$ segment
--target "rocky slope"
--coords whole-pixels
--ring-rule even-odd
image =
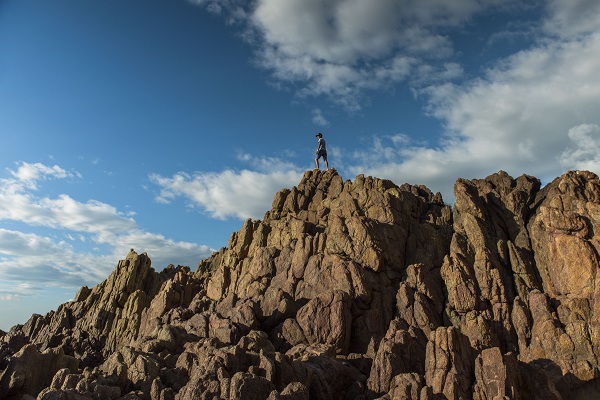
[[[542,189],[538,179],[525,175],[514,180],[503,171],[481,180],[459,180],[455,186],[456,202],[453,209],[423,186],[398,185],[386,180],[360,176],[345,183],[335,171],[307,171],[297,187],[280,191],[262,221],[246,221],[227,246],[200,263],[195,273],[187,267],[169,266],[158,274],[152,267],[148,256],[131,251],[106,281],[91,289],[83,286],[73,301],[44,316],[34,315],[27,323],[0,334],[0,399],[375,399],[600,399],[600,388],[596,379],[600,374],[600,286],[598,268],[600,244],[595,228],[600,226],[600,180],[592,172],[568,172]]]

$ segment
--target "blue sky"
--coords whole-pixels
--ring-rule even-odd
[[[315,133],[324,132],[331,164],[346,180],[362,174],[427,186],[453,202],[452,186],[457,178],[481,178],[502,169],[514,176],[530,173],[546,182],[572,168],[600,172],[600,4],[595,0],[493,0],[482,2],[471,0],[249,0],[103,0],[3,0],[0,7],[0,330],[26,321],[32,313],[44,313],[73,298],[80,285],[92,286],[105,279],[130,248],[149,254],[157,271],[171,263],[192,266],[223,245],[246,218],[261,219],[279,189],[297,184],[305,170],[314,168]]]

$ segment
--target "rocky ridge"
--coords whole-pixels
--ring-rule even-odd
[[[172,265],[156,273],[147,255],[132,250],[105,281],[93,288],[82,287],[73,301],[44,316],[34,314],[28,322],[0,335],[0,399],[142,399],[146,400],[203,399],[577,399],[600,398],[598,382],[600,353],[600,277],[597,273],[600,245],[594,227],[600,227],[600,179],[590,172],[571,171],[542,188],[538,179],[526,175],[514,179],[502,171],[481,180],[458,180],[455,185],[456,202],[452,209],[425,187],[360,176],[345,182],[335,171],[307,171],[298,186],[280,191],[262,221],[247,220],[226,247],[199,263],[197,270]]]

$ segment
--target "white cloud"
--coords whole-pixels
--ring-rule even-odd
[[[15,282],[2,280],[0,278],[0,301],[7,302],[16,302],[20,300],[23,296],[29,296],[33,295],[37,292],[39,292],[41,288],[34,285],[30,282],[23,282],[15,284]]]
[[[361,60],[384,60],[394,56],[400,50],[422,53],[437,50],[436,57],[440,51],[451,51],[452,46],[448,39],[437,33],[435,29],[456,26],[468,20],[475,14],[489,8],[514,3],[500,0],[483,2],[472,0],[449,1],[441,0],[406,0],[402,1],[374,0],[367,2],[359,0],[290,0],[283,2],[276,0],[257,0],[251,18],[255,28],[262,33],[266,46],[274,48],[281,57],[295,59],[306,55],[312,61],[348,65],[353,65]]]
[[[11,175],[21,181],[33,181],[42,179],[47,177],[50,178],[65,178],[69,176],[73,176],[73,174],[69,173],[57,165],[50,167],[40,163],[31,164],[24,162],[22,162],[16,171],[11,171]]]
[[[16,298],[23,290],[17,290],[23,283],[37,281],[52,286],[77,288],[82,285],[94,285],[106,277],[114,268],[118,260],[123,258],[132,247],[139,252],[147,252],[156,269],[160,270],[170,263],[177,263],[193,266],[201,259],[208,256],[211,251],[208,247],[188,242],[176,242],[158,234],[143,231],[129,215],[120,212],[113,206],[94,200],[79,202],[64,193],[55,198],[36,196],[40,181],[51,179],[63,179],[79,175],[70,173],[57,166],[49,167],[39,163],[33,164],[21,163],[16,171],[9,171],[12,178],[0,179],[0,220],[18,222],[26,226],[20,231],[0,228],[0,281],[14,283],[3,287],[0,293],[3,299]],[[35,232],[39,227],[43,233]]]
[[[321,126],[325,126],[329,125],[329,122],[323,114],[322,110],[318,108],[316,108],[312,110],[312,122],[316,125]]]
[[[360,93],[367,88],[379,88],[389,84],[389,79],[401,80],[406,78],[410,69],[408,58],[396,56],[409,29],[404,28],[400,3],[383,0],[375,0],[367,3],[353,0],[342,0],[326,2],[318,0],[292,0],[284,2],[272,0],[257,1],[251,20],[253,27],[263,40],[261,47],[257,52],[261,66],[272,71],[275,78],[282,82],[299,82],[304,87],[297,92],[301,97],[326,95],[347,109],[360,109]],[[449,42],[442,40],[421,40],[417,43],[429,43],[433,46],[445,47]],[[384,69],[380,68],[380,63],[389,65]],[[370,65],[369,61],[381,61]]]
[[[46,254],[54,252],[61,252],[65,251],[66,247],[63,243],[54,243],[49,237],[43,237],[33,234],[28,234],[20,232],[7,230],[0,228],[0,254],[11,256],[22,256],[31,254],[36,251]]]
[[[268,172],[258,172],[245,169],[240,171],[227,170],[220,172],[197,172],[192,175],[182,172],[175,174],[169,178],[155,174],[150,176],[150,180],[161,187],[160,195],[156,199],[161,202],[168,202],[174,198],[181,197],[185,198],[191,206],[199,207],[205,211],[212,217],[222,219],[233,217],[244,219],[250,218],[259,219],[269,210],[275,193],[283,188],[293,186],[301,179],[302,173],[283,162],[279,166],[276,159],[262,159],[262,169],[273,169]]]
[[[428,105],[427,112],[442,121],[446,130],[436,143],[421,143],[414,139],[420,132],[407,132],[413,139],[395,140],[391,137],[375,137],[371,148],[352,154],[341,153],[336,157],[350,174],[365,173],[392,179],[397,182],[423,183],[443,193],[445,198],[452,201],[453,182],[459,177],[472,178],[484,176],[502,169],[514,175],[525,173],[535,175],[546,181],[564,172],[565,168],[597,169],[594,140],[600,122],[597,107],[600,95],[600,2],[593,0],[519,2],[515,1],[375,0],[367,3],[356,0],[288,0],[256,0],[246,7],[246,22],[252,30],[258,65],[271,71],[276,81],[296,87],[298,97],[324,96],[348,110],[360,110],[365,91],[389,88],[405,81]],[[481,41],[497,47],[499,38],[527,34],[531,46],[499,61],[490,61],[482,77],[460,82],[466,75],[450,38],[475,16],[500,10],[509,12],[528,8],[535,14],[544,13],[535,22],[530,15],[514,21],[501,32],[492,32]],[[217,182],[221,174],[203,174],[198,179],[187,176],[175,177],[187,184],[197,182],[202,194],[192,201],[205,207],[214,216],[236,215],[231,204],[219,205],[213,204],[225,190]],[[230,171],[222,173],[225,180],[242,175]],[[314,123],[320,123],[320,114],[313,111]],[[240,8],[240,2],[234,6],[224,4],[224,9]]]
[[[269,210],[275,193],[284,188],[288,188],[298,183],[303,175],[303,171],[292,163],[275,157],[257,157],[247,153],[239,153],[237,159],[251,166],[254,170],[244,169],[239,171],[229,170],[218,172],[197,172],[190,174],[183,172],[176,173],[171,177],[164,177],[158,174],[151,175],[150,180],[161,188],[160,193],[156,198],[157,202],[167,203],[176,198],[181,197],[187,200],[189,206],[198,207],[214,218],[221,219],[232,217],[243,219],[259,219],[263,217],[265,212]],[[289,159],[294,154],[289,154]]]
[[[10,174],[21,184],[26,186],[32,189],[36,189],[36,182],[40,180],[59,179],[70,177],[80,177],[79,173],[72,173],[67,171],[56,165],[52,166],[52,167],[39,163],[30,164],[25,162],[21,162],[16,171],[9,170]]]
[[[344,64],[351,64],[364,57],[371,58],[386,55],[396,46],[399,39],[397,28],[401,11],[400,3],[383,0],[373,0],[368,3],[352,0],[335,1],[307,0],[290,0],[283,2],[272,0],[262,0],[257,2],[252,18],[254,25],[263,35],[266,43],[274,47],[281,56],[295,58],[302,55],[308,55],[311,59]]]
[[[20,298],[20,296],[14,293],[3,293],[1,290],[0,292],[0,301],[9,302],[11,301],[15,301]]]
[[[105,278],[110,271],[105,269],[106,265],[99,261],[103,257],[96,257],[89,254],[76,253],[72,247],[64,242],[55,242],[52,238],[29,233],[0,229],[0,255],[4,256],[0,263],[0,275],[3,280],[13,280],[17,282],[44,282],[48,284],[69,287],[76,287],[86,284],[94,284]],[[112,264],[117,264],[113,259]]]
[[[600,173],[600,126],[596,124],[583,124],[572,128],[568,132],[568,136],[571,142],[559,157],[560,162],[563,167],[567,169],[577,169],[588,170]]]
[[[568,1],[560,0],[548,0],[548,6],[549,18],[545,21],[544,28],[550,33],[555,34],[565,38],[571,38],[575,36],[588,34],[597,31],[600,26],[600,3],[596,0],[572,0]]]
[[[357,110],[361,108],[365,91],[388,88],[396,83],[417,78],[417,82],[423,80],[423,67],[428,68],[428,80],[450,79],[463,73],[461,67],[447,60],[454,54],[454,47],[447,34],[449,29],[461,26],[477,14],[493,9],[506,9],[525,6],[515,0],[491,0],[484,2],[473,0],[448,1],[444,0],[372,0],[367,2],[360,0],[286,0],[224,1],[189,0],[195,4],[206,7],[209,11],[227,14],[228,21],[244,22],[245,36],[255,48],[257,65],[272,72],[273,78],[280,84],[289,84],[296,87],[299,98],[325,96],[346,110]]]
[[[476,79],[461,86],[450,84],[433,85],[421,93],[429,97],[431,114],[444,121],[447,131],[437,147],[431,147],[412,142],[398,145],[385,138],[377,138],[370,149],[354,155],[356,166],[351,170],[388,178],[398,182],[422,183],[442,192],[445,199],[453,201],[452,184],[457,177],[474,178],[484,176],[502,169],[514,175],[525,173],[537,176],[545,182],[565,172],[565,168],[584,168],[600,173],[597,155],[598,129],[600,122],[597,106],[600,96],[600,56],[600,32],[568,40],[546,41],[540,45],[507,58],[496,67],[489,70],[484,78]]]
[[[191,4],[205,7],[210,12],[214,14],[220,15],[224,14],[226,9],[228,11],[228,15],[226,17],[226,22],[229,24],[233,24],[241,22],[247,19],[246,12],[243,7],[249,3],[245,0],[186,0]]]
[[[257,157],[247,153],[240,153],[238,156],[238,160],[243,162],[249,165],[257,171],[267,174],[273,171],[298,171],[299,169],[292,163],[280,158],[263,156]],[[284,156],[288,159],[294,156],[294,153],[289,151],[284,151]]]
[[[166,238],[162,235],[156,233],[146,232],[139,229],[134,231],[106,237],[106,244],[111,243],[115,245],[113,254],[121,258],[126,255],[129,249],[133,248],[137,251],[146,252],[152,260],[152,264],[154,268],[160,271],[169,264],[172,263],[190,266],[193,270],[201,259],[208,257],[214,250],[205,245],[200,245],[195,243],[182,241],[176,241]]]
[[[77,201],[65,194],[61,194],[56,198],[36,197],[35,193],[38,188],[38,180],[59,179],[75,176],[57,166],[49,167],[39,163],[33,164],[22,163],[16,171],[9,171],[15,179],[0,179],[0,219],[10,220],[23,222],[29,225],[45,226],[50,228],[71,230],[77,232],[84,232],[100,234],[104,231],[122,231],[131,229],[135,227],[135,222],[118,211],[110,205],[93,200],[83,203]]]

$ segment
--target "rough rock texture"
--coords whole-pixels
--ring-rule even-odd
[[[93,288],[82,287],[73,300],[45,316],[35,315],[25,324],[0,333],[0,399],[133,399],[156,400],[201,399],[519,399],[600,399],[600,280],[598,275],[600,243],[595,227],[600,227],[600,180],[592,172],[569,172],[542,188],[539,180],[527,175],[514,179],[502,171],[481,180],[457,180],[455,187],[456,201],[452,209],[424,186],[398,185],[386,180],[361,176],[346,182],[334,171],[307,171],[298,186],[280,191],[262,221],[249,220],[230,238],[229,245],[200,262],[195,273],[187,267],[170,265],[158,274],[147,256],[132,250],[105,281]]]

